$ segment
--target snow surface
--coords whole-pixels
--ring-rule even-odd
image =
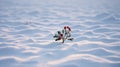
[[[0,67],[120,67],[120,13],[119,0],[0,0]],[[67,41],[63,44],[60,42],[55,42],[53,38],[53,34],[58,30],[60,30],[66,25],[70,26],[72,29],[72,37],[74,37],[74,41]]]

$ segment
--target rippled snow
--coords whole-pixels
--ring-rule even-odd
[[[21,1],[13,0],[0,0],[0,67],[119,67],[120,65],[120,17],[119,0],[105,0],[107,1],[101,0],[102,1],[96,0],[69,0],[71,1],[65,0],[19,0]],[[60,42],[55,42],[52,36],[57,30],[61,30],[66,24],[72,28],[72,37],[74,37],[74,41],[67,41],[63,44]]]

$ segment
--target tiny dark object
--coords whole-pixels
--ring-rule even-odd
[[[67,39],[71,41],[74,39],[72,38]]]

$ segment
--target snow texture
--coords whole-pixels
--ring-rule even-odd
[[[0,0],[0,67],[120,67],[120,4],[119,6],[120,1],[118,0]],[[56,31],[63,29],[64,26],[70,26],[72,30],[71,34],[74,39],[73,41],[67,41],[67,39],[63,45],[60,41],[56,42],[53,37]]]

